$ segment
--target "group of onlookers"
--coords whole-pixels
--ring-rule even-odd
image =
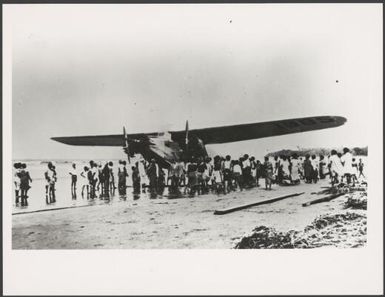
[[[360,177],[365,177],[363,173],[364,168],[364,164],[361,158],[357,161],[348,148],[344,148],[343,153],[339,153],[335,150],[331,150],[330,156],[319,155],[319,156],[307,154],[303,157],[299,157],[295,153],[291,156],[274,156],[274,165],[270,164],[274,174],[271,179],[280,184],[298,184],[302,178],[307,183],[316,183],[320,179],[324,179],[329,175],[332,185],[344,182],[354,185]]]
[[[223,157],[218,155],[213,158],[193,157],[186,162],[181,161],[171,162],[168,170],[163,169],[153,158],[148,162],[142,159],[131,166],[130,175],[127,169],[127,162],[120,159],[117,171],[117,187],[115,181],[115,173],[112,161],[101,163],[90,161],[88,166],[84,166],[82,170],[78,171],[77,165],[73,163],[69,172],[71,179],[71,188],[72,198],[76,200],[77,184],[80,183],[82,197],[93,198],[98,197],[109,200],[110,195],[114,195],[116,188],[120,196],[125,196],[127,192],[127,180],[131,174],[133,193],[138,194],[148,189],[151,194],[163,193],[165,187],[169,186],[169,193],[180,193],[180,188],[184,187],[184,193],[195,194],[207,193],[211,190],[218,193],[227,193],[237,189],[241,190],[259,185],[260,179],[265,179],[265,189],[271,189],[272,184],[285,185],[297,185],[302,179],[306,183],[315,183],[320,179],[330,178],[332,185],[342,182],[349,184],[357,182],[359,177],[364,177],[364,164],[361,159],[357,162],[348,148],[344,148],[342,154],[333,149],[329,156],[319,155],[307,155],[299,157],[295,152],[290,156],[265,156],[263,163],[253,157],[246,154],[238,158],[233,158],[229,155]],[[25,163],[15,163],[14,183],[15,185],[16,205],[26,206],[31,179]],[[55,189],[57,178],[56,169],[52,162],[48,162],[47,169],[44,173],[45,181],[46,204],[56,202]]]

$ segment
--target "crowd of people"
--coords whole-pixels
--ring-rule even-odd
[[[76,162],[72,164],[69,174],[71,178],[71,191],[73,200],[77,198],[77,185],[81,187],[81,196],[91,200],[97,197],[109,200],[117,188],[119,196],[125,196],[127,192],[127,181],[131,174],[133,194],[137,195],[148,190],[152,195],[163,194],[166,185],[169,189],[169,194],[178,194],[183,193],[191,195],[209,193],[207,192],[224,193],[259,186],[262,179],[266,189],[271,190],[272,184],[285,185],[298,185],[302,180],[306,183],[316,183],[321,179],[329,178],[332,185],[338,184],[343,182],[354,185],[360,177],[364,177],[364,164],[361,159],[356,160],[348,148],[344,148],[340,154],[334,149],[328,156],[320,155],[311,155],[299,156],[295,153],[289,156],[284,155],[271,157],[265,156],[262,162],[247,154],[235,159],[229,155],[223,157],[218,155],[213,158],[193,157],[186,161],[171,162],[168,170],[161,168],[153,158],[148,162],[142,159],[131,166],[131,173],[127,168],[127,161],[119,160],[117,172],[117,187],[116,185],[114,163],[110,161],[104,163],[91,161],[79,171]],[[32,181],[24,163],[14,163],[15,171],[14,180],[16,195],[16,206],[20,200],[22,206],[27,206],[28,190]],[[50,204],[56,202],[55,191],[55,185],[57,181],[56,167],[50,161],[44,174],[45,180],[46,203]]]
[[[321,155],[317,156],[308,154],[303,157],[300,157],[295,153],[290,156],[275,156],[273,162],[269,162],[269,158],[265,157],[266,188],[271,188],[271,183],[275,182],[276,184],[291,185],[299,184],[302,179],[306,183],[316,183],[321,179],[329,178],[332,185],[343,183],[355,185],[356,182],[358,182],[358,178],[365,177],[363,172],[364,166],[362,159],[356,160],[348,148],[344,148],[342,153],[339,153],[335,150],[331,150],[331,154],[327,156]]]

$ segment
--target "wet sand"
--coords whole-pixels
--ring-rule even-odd
[[[307,207],[302,207],[302,203],[321,197],[310,193],[320,191],[322,186],[328,186],[328,181],[323,181],[316,184],[304,184],[287,187],[274,186],[273,191],[267,191],[262,188],[255,188],[241,192],[235,192],[225,195],[206,194],[192,198],[168,199],[162,196],[151,200],[146,194],[136,201],[131,198],[124,200],[115,197],[112,203],[98,202],[97,205],[42,212],[13,215],[12,242],[13,249],[113,249],[130,248],[134,249],[195,248],[212,249],[233,248],[239,240],[257,226],[263,225],[275,228],[280,231],[301,230],[309,224],[318,216],[324,214],[340,213],[347,198],[343,196],[329,202],[317,204]],[[256,202],[279,196],[305,191],[303,195],[222,215],[213,215],[215,210]]]

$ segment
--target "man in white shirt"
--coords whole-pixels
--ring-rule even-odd
[[[351,182],[351,177],[354,173],[354,169],[352,165],[352,161],[353,157],[349,149],[345,147],[344,150],[343,148],[344,153],[341,158],[341,161],[343,165],[344,176],[346,177],[347,184],[350,184]]]
[[[71,188],[72,198],[76,199],[76,193],[77,175],[78,175],[76,165],[74,162],[72,165],[72,167],[69,172],[69,173],[71,176]]]
[[[340,159],[337,154],[336,150],[332,150],[331,153],[331,155],[329,159],[330,164],[330,168],[332,184],[333,186],[335,183],[339,183],[339,176],[340,178],[343,174],[343,169],[344,169]]]

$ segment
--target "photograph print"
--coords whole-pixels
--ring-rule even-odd
[[[23,5],[14,7],[10,23],[12,30],[12,182],[11,203],[3,206],[12,210],[12,250],[151,249],[360,249],[367,247],[368,204],[380,197],[368,197],[372,169],[378,156],[371,154],[370,137],[382,123],[373,121],[372,115],[382,101],[382,9],[376,5],[314,5],[285,5],[253,4],[246,8],[241,5]]]

